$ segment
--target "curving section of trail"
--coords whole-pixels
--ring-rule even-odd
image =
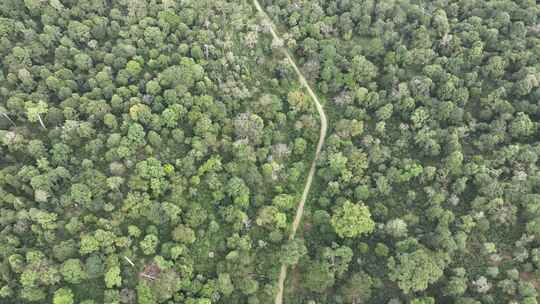
[[[289,239],[294,239],[299,225],[303,215],[305,203],[311,187],[316,168],[316,163],[320,156],[321,151],[324,144],[327,132],[327,126],[328,124],[326,115],[318,97],[314,92],[287,49],[282,48],[282,51],[293,68],[298,77],[300,82],[306,89],[314,102],[320,118],[320,131],[319,140],[316,149],[315,156],[312,162],[301,198],[297,208]],[[278,284],[278,291],[275,300],[275,304],[283,304],[283,296],[284,284],[287,274],[287,266],[282,263]],[[275,30],[275,25],[262,8],[258,1],[259,0],[253,0],[255,7],[264,17],[268,21],[270,25],[269,29],[274,39],[279,41],[280,39]]]

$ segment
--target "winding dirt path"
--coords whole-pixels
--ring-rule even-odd
[[[288,50],[283,47],[282,50],[287,59],[293,68],[298,77],[300,82],[306,89],[314,102],[320,118],[320,134],[318,143],[316,149],[315,156],[311,164],[310,169],[300,201],[298,205],[291,232],[289,236],[290,240],[294,239],[299,225],[303,215],[305,203],[308,195],[310,191],[313,179],[316,169],[316,163],[320,156],[321,151],[324,144],[327,132],[327,118],[319,99],[298,67]],[[275,300],[275,304],[283,304],[283,296],[284,284],[287,274],[287,266],[282,263],[278,284],[278,291]],[[274,40],[281,40],[274,29],[275,25],[262,8],[258,1],[259,0],[252,0],[257,10],[262,14],[269,24],[269,28]]]

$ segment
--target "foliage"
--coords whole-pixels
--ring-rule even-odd
[[[251,0],[90,0],[5,0],[0,3],[0,303],[274,303],[281,265],[289,266],[284,293],[285,303],[537,303],[540,266],[540,172],[538,168],[540,105],[540,5],[533,0],[297,1],[260,0],[281,39],[274,39],[267,29],[268,21],[256,12]],[[330,123],[300,224],[293,240],[289,236],[319,137],[319,117],[306,87],[301,83],[283,51],[287,51],[322,102]]]
[[[405,294],[412,292],[422,291],[426,289],[428,285],[437,281],[442,276],[444,267],[444,261],[439,257],[437,255],[423,249],[419,249],[411,253],[404,253],[399,256],[399,263],[396,265],[392,258],[389,261],[389,268],[391,269],[390,278],[397,281],[399,286]]]
[[[360,204],[354,204],[347,200],[332,216],[331,223],[339,237],[356,237],[362,234],[369,234],[374,230],[375,224],[371,218],[371,214],[367,206]]]

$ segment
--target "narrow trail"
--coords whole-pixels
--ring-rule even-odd
[[[319,140],[316,149],[315,156],[311,164],[300,202],[299,202],[289,238],[291,240],[295,238],[296,233],[304,212],[304,208],[307,197],[310,191],[313,179],[316,169],[316,164],[319,157],[326,138],[328,124],[326,115],[318,97],[314,92],[287,49],[283,47],[282,50],[287,59],[293,68],[299,79],[300,83],[304,86],[315,103],[320,119],[320,131]],[[287,266],[282,263],[278,284],[278,291],[275,300],[275,304],[283,304],[283,299],[284,284],[287,274]],[[281,40],[275,30],[275,26],[273,22],[262,8],[258,1],[259,0],[253,0],[255,7],[264,17],[270,24],[269,28],[274,40]]]

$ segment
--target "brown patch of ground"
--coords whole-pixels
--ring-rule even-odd
[[[150,280],[154,280],[158,278],[161,272],[161,269],[154,263],[146,265],[143,271],[139,272],[139,278],[141,279]]]
[[[291,268],[291,292],[295,293],[294,292],[294,291],[300,289],[301,276],[300,267],[296,266],[293,266],[293,268]]]
[[[309,232],[311,230],[313,225],[312,224],[312,223],[308,221],[304,221],[303,230],[304,231]]]
[[[537,275],[533,273],[529,272],[520,272],[519,277],[520,275],[520,279],[527,282],[531,282],[535,287],[538,290],[540,290],[540,277]]]

